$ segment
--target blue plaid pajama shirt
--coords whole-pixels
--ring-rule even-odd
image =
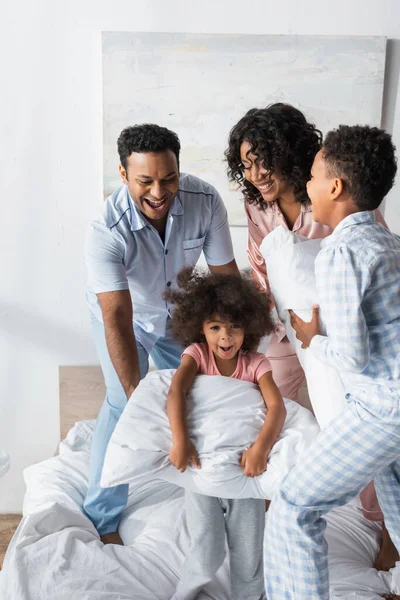
[[[385,516],[386,525],[396,546],[400,551],[400,237],[392,234],[376,221],[372,212],[359,212],[345,218],[328,238],[322,241],[315,268],[321,314],[326,326],[327,336],[315,335],[308,349],[322,361],[339,370],[346,388],[347,410],[327,427],[286,478],[270,506],[266,531],[265,568],[268,600],[329,600],[329,584],[324,513],[353,499],[370,480],[374,479],[379,502]]]

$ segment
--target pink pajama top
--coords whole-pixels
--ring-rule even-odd
[[[260,285],[265,291],[269,290],[265,261],[259,249],[264,238],[273,230],[281,224],[288,229],[288,226],[284,216],[277,202],[266,203],[266,210],[260,210],[257,205],[250,205],[245,202],[245,210],[248,221],[248,257],[255,278]],[[292,229],[292,232],[310,239],[324,238],[332,233],[332,229],[328,226],[313,221],[312,216],[312,207],[310,202],[306,205],[301,205],[300,213]],[[375,211],[377,221],[388,227],[379,210]]]
[[[266,203],[266,210],[260,210],[257,205],[250,205],[245,202],[245,210],[248,221],[248,256],[250,264],[253,270],[253,275],[259,284],[266,292],[269,288],[266,272],[266,265],[263,257],[259,249],[264,238],[277,227],[281,225],[288,229],[286,220],[277,202]],[[311,204],[301,205],[300,213],[292,229],[293,233],[312,239],[328,237],[332,232],[330,227],[313,221]]]

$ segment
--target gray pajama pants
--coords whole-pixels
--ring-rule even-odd
[[[231,576],[231,600],[265,600],[265,592],[263,562],[263,545],[265,514],[265,501],[256,499],[228,500],[206,496],[187,491],[185,497],[187,521],[190,538],[190,544],[187,557],[183,565],[180,580],[173,600],[195,600],[205,584],[211,581],[225,559],[225,543],[228,542]]]

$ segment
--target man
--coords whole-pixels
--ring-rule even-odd
[[[158,369],[178,367],[182,349],[169,335],[169,318],[172,307],[163,298],[164,289],[174,285],[177,274],[183,266],[194,266],[203,250],[209,267],[213,272],[238,273],[234,258],[226,210],[218,193],[212,186],[194,176],[179,173],[180,141],[175,133],[159,125],[146,124],[125,128],[118,139],[119,169],[123,184],[106,201],[102,215],[90,223],[85,252],[89,280],[87,293],[95,342],[106,385],[106,397],[97,419],[93,438],[88,491],[84,504],[85,511],[96,527],[104,543],[123,543],[117,532],[120,515],[127,503],[128,485],[121,485],[114,488],[100,489],[100,479],[107,445],[128,399],[147,372],[149,353]]]

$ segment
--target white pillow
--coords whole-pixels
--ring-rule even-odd
[[[331,420],[343,412],[346,407],[345,393],[343,384],[339,374],[336,370],[321,362],[308,350],[303,350],[290,323],[288,309],[292,309],[303,319],[307,321],[311,319],[312,304],[318,304],[314,266],[316,257],[320,249],[320,239],[309,239],[295,234],[282,226],[279,226],[265,237],[260,247],[260,251],[265,259],[269,284],[280,319],[285,325],[287,336],[294,347],[305,373],[310,399],[316,418],[321,429],[327,426]],[[325,331],[323,322],[321,330]]]
[[[123,483],[131,483],[156,477],[202,494],[230,498],[271,498],[281,480],[289,471],[303,452],[316,438],[319,428],[311,412],[292,401],[286,399],[287,416],[284,427],[272,451],[266,472],[255,478],[246,478],[239,462],[241,453],[255,441],[264,421],[265,405],[257,385],[227,377],[202,375],[197,376],[188,399],[188,424],[191,437],[198,451],[202,467],[198,469],[190,467],[182,474],[168,461],[172,440],[166,410],[166,399],[174,370],[164,370],[149,373],[132,395],[116,427],[107,449],[101,481],[102,487],[110,487]]]
[[[316,294],[317,296],[314,272],[315,259],[320,249],[321,239],[309,239],[295,234],[284,227],[279,226],[266,236],[261,244],[260,249],[266,263],[268,280],[272,291],[278,313],[281,318],[284,311],[288,309],[308,310],[315,301]]]

